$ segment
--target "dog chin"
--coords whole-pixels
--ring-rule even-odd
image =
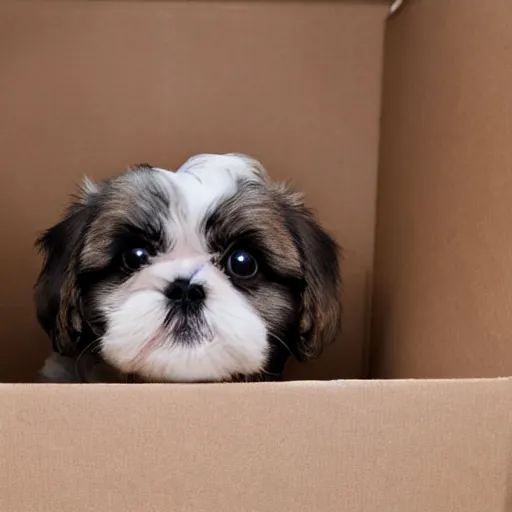
[[[101,341],[101,355],[110,364],[124,373],[136,375],[144,380],[156,381],[184,382],[229,380],[236,374],[252,375],[261,372],[268,358],[267,327],[246,299],[231,286],[216,270],[212,269],[204,274],[202,282],[208,290],[208,296],[201,314],[200,324],[195,329],[189,325],[193,320],[185,324],[179,337],[175,328],[166,324],[169,307],[167,298],[159,291],[144,289],[128,293],[124,290],[114,291],[107,301],[108,328]]]
[[[111,365],[125,374],[133,374],[146,381],[159,382],[194,382],[231,380],[234,375],[241,373],[248,375],[260,373],[265,363],[267,347],[263,329],[255,323],[254,328],[261,332],[255,331],[251,339],[244,340],[253,346],[253,351],[240,350],[235,341],[235,333],[223,337],[219,334],[201,339],[192,340],[186,345],[160,333],[152,334],[149,328],[146,336],[142,333],[141,337],[126,336],[118,338],[108,334],[102,342],[101,356]]]

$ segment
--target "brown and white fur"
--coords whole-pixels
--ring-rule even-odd
[[[337,336],[340,325],[340,277],[337,245],[303,204],[301,197],[280,184],[271,182],[260,162],[239,154],[215,155],[205,154],[190,158],[176,173],[142,164],[99,184],[86,181],[79,196],[73,201],[62,220],[43,234],[38,243],[45,260],[34,291],[39,322],[52,339],[54,352],[42,370],[42,380],[59,382],[121,380],[131,375],[137,381],[189,382],[278,379],[290,354],[304,361],[316,356]]]

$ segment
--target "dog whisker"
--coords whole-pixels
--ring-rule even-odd
[[[83,358],[89,351],[93,352],[99,348],[100,342],[99,340],[95,340],[85,346],[83,350],[80,352],[75,361],[75,373],[80,383],[86,382],[82,373],[81,369],[80,364]]]
[[[268,334],[271,338],[279,342],[282,346],[286,348],[290,355],[293,355],[293,353],[289,346],[278,336],[273,333],[269,331]]]

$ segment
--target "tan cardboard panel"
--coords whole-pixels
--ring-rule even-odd
[[[0,192],[0,226],[6,245],[0,270],[0,380],[31,379],[50,346],[35,322],[31,294],[40,262],[31,246],[38,232],[56,221],[76,183],[86,174],[98,179],[123,170],[138,161],[173,169],[189,156],[199,152],[247,152],[261,159],[275,178],[290,180],[297,188],[306,192],[310,205],[318,210],[319,218],[344,246],[348,274],[366,275],[372,265],[374,227],[382,39],[387,5],[353,3],[205,2],[2,2],[0,9],[0,112],[0,150],[4,180]],[[351,326],[352,318],[346,331],[357,338],[347,340],[338,351],[336,364],[329,362],[326,376],[359,375],[362,364],[365,325]],[[363,297],[367,279],[358,279],[346,287],[362,286],[353,297]],[[348,311],[362,311],[363,303],[345,305]]]
[[[512,3],[508,0],[480,1],[476,0],[435,2],[417,0],[410,2],[389,22],[386,37],[383,112],[377,227],[373,347],[373,375],[383,377],[433,377],[500,376],[512,374],[512,138]]]
[[[347,512],[504,512],[510,509],[510,449],[512,410],[512,384],[511,380],[479,381],[413,381],[256,384],[139,386],[7,385],[0,386],[0,492],[3,510],[11,512],[80,512],[91,511],[132,512],[149,511],[197,512],[217,510],[276,512],[290,511]]]

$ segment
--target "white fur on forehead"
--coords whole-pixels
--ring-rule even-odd
[[[209,173],[227,173],[234,179],[238,178],[263,180],[268,181],[268,176],[266,171],[259,161],[246,155],[233,153],[227,154],[202,154],[196,155],[188,159],[176,172],[179,173],[189,173],[199,177]]]
[[[190,233],[196,229],[210,212],[214,210],[220,202],[236,193],[240,182],[246,183],[259,183],[268,186],[267,172],[258,161],[248,156],[233,153],[224,155],[212,154],[199,154],[188,159],[175,173],[158,168],[153,168],[161,172],[160,177],[164,186],[169,187],[169,195],[175,199],[171,203],[171,218],[182,220],[188,219],[187,225],[180,226],[184,232]]]

